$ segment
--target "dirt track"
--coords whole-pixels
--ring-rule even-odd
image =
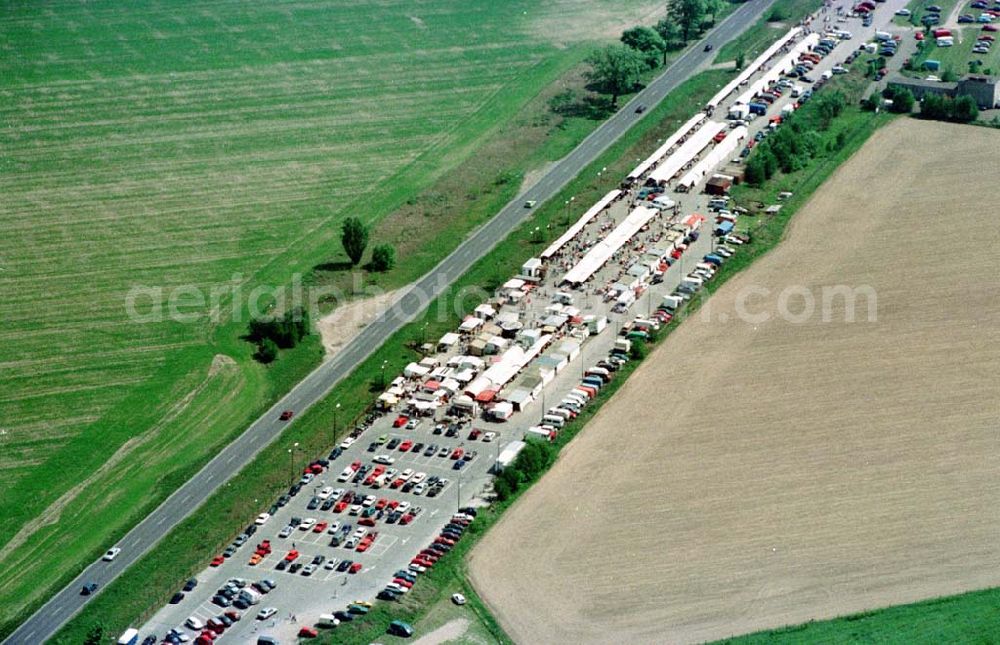
[[[1000,304],[996,153],[1000,148],[1000,131],[902,119],[881,131],[800,210],[787,240],[713,297],[710,323],[694,318],[678,329],[564,453],[553,470],[518,503],[473,552],[470,565],[474,583],[510,635],[519,643],[694,642],[1000,584],[1000,420]],[[775,311],[776,294],[789,285],[805,285],[816,295],[817,313],[805,324],[733,322],[737,297],[750,285],[770,288],[772,297],[748,300],[750,312]],[[867,322],[866,301],[859,299],[858,323],[844,324],[844,306],[834,309],[831,323],[820,322],[821,286],[872,285],[877,293],[877,322]],[[802,299],[792,298],[792,311],[800,311]]]

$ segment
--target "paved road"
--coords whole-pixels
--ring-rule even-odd
[[[681,83],[710,65],[717,53],[703,53],[704,44],[710,43],[717,49],[750,26],[770,7],[774,0],[750,0],[721,22],[700,42],[695,44],[617,113],[595,130],[573,151],[554,165],[539,182],[509,203],[489,222],[477,230],[412,288],[383,316],[371,323],[333,358],[320,366],[299,384],[119,541],[122,553],[111,563],[95,562],[38,610],[4,642],[14,644],[32,644],[42,642],[53,634],[85,605],[90,597],[79,596],[79,591],[84,582],[97,582],[101,590],[153,547],[159,540],[199,506],[221,485],[246,465],[287,426],[276,420],[281,410],[290,409],[300,414],[323,397],[390,336],[416,317],[428,303],[515,229],[531,213],[522,206],[526,200],[536,200],[539,204],[552,197],[643,116],[635,113],[635,107],[640,104],[652,108]]]

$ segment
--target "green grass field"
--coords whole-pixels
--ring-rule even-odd
[[[127,7],[107,2],[11,6],[0,19],[6,56],[1,60],[0,209],[0,271],[4,421],[0,431],[0,573],[7,582],[0,594],[0,633],[144,513],[321,358],[315,338],[264,370],[250,359],[251,346],[238,339],[246,324],[224,314],[219,321],[133,323],[126,317],[125,296],[132,286],[196,287],[280,285],[324,262],[344,259],[337,240],[339,219],[351,213],[375,222],[461,163],[504,129],[531,99],[576,65],[592,41],[611,37],[649,12],[647,1],[548,3],[532,0],[477,4],[384,2],[251,5],[230,0],[184,7],[144,0]],[[410,266],[412,272],[427,268],[460,239],[456,234]],[[518,179],[542,144],[537,141],[507,169]],[[577,124],[561,140],[564,148],[594,125]],[[457,234],[488,215],[484,207],[477,217],[454,222]],[[516,192],[516,182],[483,201],[491,203]]]
[[[963,27],[953,31],[957,37],[960,33],[961,41],[956,37],[953,47],[938,47],[932,37],[925,39],[918,52],[913,58],[913,67],[915,71],[907,73],[912,76],[923,77],[929,74],[934,74],[941,77],[942,73],[949,70],[960,76],[970,72],[970,61],[981,61],[982,65],[979,69],[979,73],[995,73],[1000,70],[1000,47],[994,45],[987,54],[977,54],[972,51],[976,43],[976,38],[981,33],[981,25]],[[940,67],[939,71],[929,71],[923,70],[923,62],[929,59],[940,61]]]

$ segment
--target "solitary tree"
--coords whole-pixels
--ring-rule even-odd
[[[621,42],[642,54],[650,68],[655,68],[660,57],[665,54],[666,44],[662,37],[653,29],[645,26],[636,26],[622,33]]]
[[[737,70],[742,70],[745,64],[745,53],[741,51],[741,52],[737,53],[735,59],[735,65]]]
[[[357,265],[361,260],[368,243],[369,235],[369,229],[358,217],[348,217],[343,223],[341,240],[345,251],[350,259],[353,265]]]
[[[602,91],[612,95],[612,106],[616,106],[618,97],[632,90],[638,81],[646,65],[641,55],[633,49],[624,45],[609,45],[601,49],[596,50],[586,59],[592,69],[586,73],[589,80],[599,86]]]

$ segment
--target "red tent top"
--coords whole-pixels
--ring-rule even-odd
[[[497,392],[493,390],[485,390],[476,395],[476,401],[482,403],[486,403],[491,401],[496,397]]]

